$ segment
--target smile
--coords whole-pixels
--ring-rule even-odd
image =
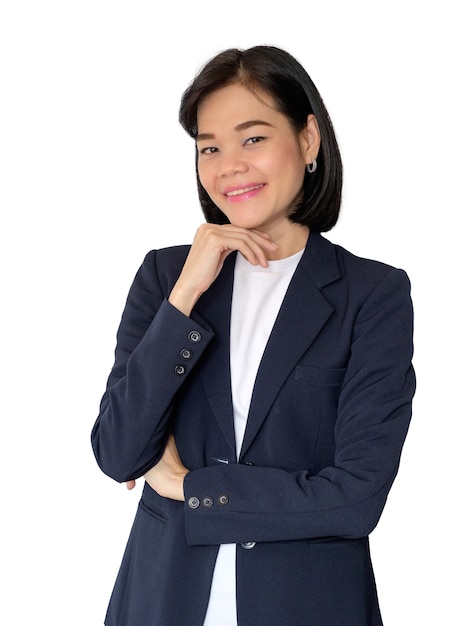
[[[240,195],[254,191],[259,189],[263,187],[263,183],[258,185],[233,190],[226,193],[224,194],[228,197],[232,197]]]

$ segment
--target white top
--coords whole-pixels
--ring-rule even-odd
[[[238,253],[235,268],[232,302],[230,334],[230,352],[231,382],[237,457],[239,457],[246,426],[250,403],[257,372],[263,353],[291,279],[304,250],[282,260],[270,261],[267,268],[252,265]],[[233,626],[237,623],[236,600],[236,544],[224,544],[220,546],[214,571],[209,603],[204,626]]]

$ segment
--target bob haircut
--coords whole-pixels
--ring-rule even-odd
[[[257,96],[264,93],[272,98],[277,111],[285,115],[297,134],[305,127],[309,115],[314,114],[320,131],[321,141],[316,172],[306,174],[300,196],[289,218],[293,222],[306,225],[316,232],[329,231],[337,223],[341,203],[342,181],[342,162],[332,123],[317,88],[305,70],[297,60],[284,50],[271,46],[256,46],[245,50],[233,48],[219,53],[205,64],[182,95],[179,113],[179,121],[188,134],[195,140],[198,132],[197,123],[198,108],[203,99],[215,91],[232,84],[241,84]],[[207,222],[219,224],[228,223],[228,218],[213,202],[201,184],[196,166],[198,192],[202,209]]]

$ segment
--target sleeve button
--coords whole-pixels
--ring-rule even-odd
[[[223,494],[219,496],[218,501],[219,505],[224,506],[228,504],[229,500],[229,498],[227,494]]]
[[[175,373],[178,375],[182,375],[184,374],[186,370],[185,366],[181,365],[177,365],[175,368]]]
[[[197,343],[202,340],[200,339],[202,338],[200,333],[199,332],[194,330],[195,331],[191,331],[188,336],[189,341],[193,343]]]
[[[213,501],[212,497],[208,496],[205,496],[202,500],[202,505],[203,507],[208,508],[212,507],[213,503]]]
[[[182,351],[181,349],[180,355],[183,359],[187,360],[191,358],[192,357],[192,353],[191,350],[187,349],[183,349]]]
[[[200,503],[199,499],[196,497],[190,497],[188,501],[188,506],[192,509],[196,509],[199,507]]]
[[[246,550],[250,550],[254,548],[256,544],[256,542],[255,542],[249,541],[251,542],[243,542],[240,544],[242,548]]]

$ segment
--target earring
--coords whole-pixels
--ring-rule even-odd
[[[306,168],[308,172],[308,173],[312,174],[312,173],[316,172],[317,168],[317,163],[316,158],[314,158],[311,164],[307,164]]]

